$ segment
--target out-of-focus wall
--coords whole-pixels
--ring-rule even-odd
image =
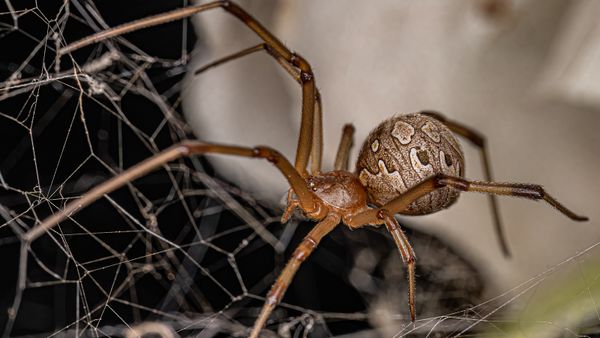
[[[312,64],[324,101],[325,167],[331,168],[343,124],[351,121],[356,127],[354,159],[361,142],[372,128],[392,114],[434,109],[475,128],[487,136],[496,181],[540,183],[563,204],[592,219],[586,223],[575,223],[544,203],[504,197],[499,198],[501,213],[513,253],[511,261],[502,258],[492,226],[487,198],[478,194],[464,193],[455,206],[433,215],[411,218],[410,224],[442,238],[471,259],[488,275],[491,284],[504,290],[600,240],[600,186],[596,177],[600,169],[600,113],[596,101],[563,94],[573,88],[564,78],[579,85],[576,74],[590,86],[600,83],[597,73],[570,74],[568,65],[578,70],[599,63],[580,54],[594,49],[595,42],[584,34],[569,33],[579,18],[576,13],[596,10],[595,18],[600,16],[597,6],[590,6],[588,1],[537,0],[509,1],[290,1],[245,1],[241,4],[291,48],[306,57]],[[248,145],[269,144],[293,159],[299,126],[300,88],[267,54],[258,54],[211,70],[198,77],[189,76],[184,91],[186,117],[202,140]],[[236,20],[219,11],[198,16],[196,20],[201,40],[194,63],[198,66],[216,58],[255,44],[259,40]],[[279,203],[287,187],[284,178],[269,165],[255,160],[238,160],[220,157],[213,160],[219,171],[256,196],[273,204]],[[466,158],[466,177],[473,179],[482,179],[479,154],[475,148],[463,142]]]

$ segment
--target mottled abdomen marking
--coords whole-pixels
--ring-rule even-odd
[[[415,129],[412,125],[401,120],[394,121],[394,126],[390,134],[395,137],[402,145],[410,144],[412,137],[415,133]]]
[[[450,130],[439,121],[431,117],[415,113],[416,114],[397,115],[383,122],[369,134],[360,151],[356,171],[362,184],[367,188],[370,203],[377,205],[382,205],[392,200],[425,179],[439,173],[460,177],[464,177],[464,157],[459,144]],[[451,188],[447,187],[434,191],[412,203],[403,214],[416,215],[428,214],[447,207],[454,203],[460,194]],[[373,151],[372,146],[377,141],[378,151]]]
[[[378,151],[379,149],[379,142],[376,138],[371,145],[371,149],[374,153]]]
[[[437,143],[441,142],[441,136],[436,126],[433,122],[427,121],[422,125],[421,130],[433,141]]]
[[[365,169],[359,173],[359,178],[363,186],[377,186],[382,188],[385,194],[395,194],[396,191],[406,191],[407,189],[406,185],[404,184],[403,180],[398,171],[394,171],[390,172],[387,167],[383,160],[379,160],[377,166],[378,164],[378,172],[375,174]]]

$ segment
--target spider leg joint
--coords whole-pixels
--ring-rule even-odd
[[[281,156],[277,151],[271,148],[264,146],[258,146],[253,149],[253,156],[255,157],[259,157],[267,159],[270,162],[276,164],[278,163]]]
[[[301,262],[303,262],[308,256],[316,247],[318,243],[312,238],[308,236],[307,236],[301,243],[295,251],[293,257],[297,260]]]
[[[302,71],[300,75],[302,82],[307,82],[312,80],[313,79],[313,75],[309,73]]]

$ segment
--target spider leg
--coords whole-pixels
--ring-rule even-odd
[[[229,62],[257,52],[266,50],[267,43],[260,43],[260,44],[253,46],[231,54],[225,56],[211,62],[199,68],[194,71],[194,75],[196,76],[208,70]]]
[[[112,178],[97,186],[82,196],[72,201],[56,213],[46,219],[42,223],[28,231],[24,236],[25,241],[30,242],[42,235],[62,221],[105,195],[158,168],[173,160],[198,154],[211,153],[256,158],[263,158],[273,163],[287,179],[298,198],[298,202],[302,209],[309,215],[313,215],[316,220],[324,216],[325,211],[319,201],[308,188],[305,181],[286,158],[277,151],[267,147],[257,147],[253,148],[212,144],[195,141],[187,141],[175,145],[143,161]]]
[[[311,154],[311,171],[312,175],[317,175],[321,170],[323,147],[323,135],[322,120],[323,112],[322,107],[321,96],[319,91],[315,86],[315,112],[314,116],[313,129],[313,136]]]
[[[545,201],[573,220],[578,221],[588,221],[587,217],[577,215],[561,204],[544,190],[540,185],[514,183],[480,182],[467,180],[442,174],[438,174],[419,183],[395,199],[378,208],[373,208],[345,218],[345,223],[352,228],[358,228],[368,224],[376,225],[384,222],[399,249],[404,261],[408,266],[409,278],[409,303],[411,314],[411,318],[414,322],[414,253],[408,241],[397,222],[392,215],[405,210],[412,202],[436,189],[444,187],[449,187],[466,192],[476,192],[499,195],[513,196]]]
[[[392,236],[400,252],[403,262],[407,266],[408,276],[408,299],[411,321],[415,322],[415,264],[416,256],[414,251],[400,225],[393,215],[383,208],[378,213],[378,218],[384,221],[387,229]]]
[[[448,119],[443,115],[434,111],[425,111],[421,113],[434,118],[445,124],[450,130],[471,142],[474,145],[479,148],[484,172],[484,179],[487,181],[493,181],[490,162],[485,137],[481,134],[473,129],[462,124]],[[489,195],[489,199],[495,230],[497,234],[500,246],[505,257],[510,257],[510,251],[500,216],[498,204],[494,194]]]
[[[379,208],[374,208],[348,217],[346,223],[351,227],[359,227],[368,224],[380,224],[381,222],[378,216],[379,212],[384,209],[393,214],[403,211],[414,201],[432,191],[442,187],[451,187],[460,191],[469,192],[477,192],[490,194],[520,197],[536,200],[543,200],[574,221],[588,221],[587,217],[578,215],[573,212],[561,204],[544,190],[542,186],[533,184],[511,183],[484,182],[472,181],[457,177],[450,176],[442,174],[438,174],[427,179],[414,186],[403,194]]]
[[[316,91],[315,81],[311,66],[304,58],[290,50],[261,24],[244,10],[236,4],[226,0],[222,0],[203,4],[191,6],[152,16],[117,26],[107,30],[99,32],[70,44],[60,49],[57,55],[63,55],[88,45],[137,30],[185,18],[200,12],[216,8],[221,8],[238,19],[254,32],[278,55],[291,65],[298,68],[302,87],[302,105],[301,124],[295,163],[295,167],[302,177],[306,177],[308,174],[306,169],[311,152],[319,148],[319,153],[312,156],[318,159],[313,165],[320,165],[320,151],[322,147],[320,133],[314,140],[314,128],[321,128],[321,124],[318,120],[315,127],[315,105],[320,105],[320,99]],[[313,142],[320,143],[313,147]]]
[[[262,43],[225,56],[201,67],[194,72],[195,76],[207,70],[242,57],[261,51],[265,51],[275,59],[298,84],[302,85],[301,71],[289,62],[266,43]],[[322,116],[322,105],[320,91],[315,86],[315,102],[314,111],[313,134],[312,147],[310,156],[311,162],[311,173],[314,175],[318,173],[321,168],[323,143]]]
[[[194,73],[194,75],[198,75],[210,69],[252,54],[261,51],[265,51],[275,59],[298,84],[302,84],[301,74],[300,70],[287,61],[285,58],[280,55],[266,43],[263,42],[254,46],[227,55],[211,62],[197,69]]]
[[[265,51],[271,55],[288,73],[297,82],[302,86],[301,72],[295,67],[288,62],[266,43],[262,43],[225,56],[209,63],[201,67],[194,72],[194,75],[198,75],[205,71],[223,64],[260,51]],[[319,173],[321,168],[322,152],[322,106],[320,92],[316,87],[316,100],[314,110],[313,137],[312,148],[310,157],[311,161],[311,172],[314,176]],[[281,218],[281,223],[286,223],[292,215],[293,211],[299,206],[298,201],[294,199],[292,190],[289,189],[287,199],[287,206]],[[347,125],[343,132],[346,136],[348,127],[352,128],[347,142],[349,143],[342,147],[349,147],[346,150],[346,167],[349,148],[351,145],[351,135],[354,130],[351,125]],[[341,142],[344,143],[344,135]],[[338,152],[338,158],[341,153]]]
[[[352,144],[352,140],[355,129],[352,124],[346,124],[343,129],[342,135],[339,146],[337,151],[336,158],[334,164],[334,170],[348,170],[349,156],[350,151]]]
[[[282,215],[280,222],[283,224],[287,223],[290,218],[295,210],[295,209],[299,207],[299,202],[297,199],[293,198],[293,192],[290,188],[290,190],[288,190],[287,201],[287,205]]]
[[[303,262],[315,249],[323,237],[332,231],[340,223],[340,216],[335,214],[329,214],[312,229],[295,250],[291,257],[275,282],[267,295],[266,300],[256,321],[249,337],[252,338],[257,338],[261,330],[264,326],[274,308],[279,304],[298,269]]]

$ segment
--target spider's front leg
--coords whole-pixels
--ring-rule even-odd
[[[336,156],[334,167],[334,170],[348,170],[349,155],[352,144],[352,140],[354,133],[355,129],[352,124],[346,124],[343,129],[342,135]],[[296,208],[298,208],[299,204],[298,200],[293,197],[293,192],[290,188],[287,195],[287,206],[283,214],[281,219],[281,223],[285,223],[289,220]]]
[[[264,43],[233,54],[206,66],[200,72],[215,66],[264,49],[279,62],[301,86],[302,94],[301,123],[295,162],[295,168],[305,178],[308,174],[306,167],[312,156],[311,171],[315,174],[320,168],[322,149],[322,116],[321,99],[315,84],[315,78],[310,65],[303,57],[291,51],[276,37],[259,22],[237,4],[227,0],[219,0],[207,3],[195,5],[152,16],[102,31],[72,43],[62,48],[58,52],[59,56],[67,54],[85,46],[141,29],[166,23],[175,20],[179,20],[204,11],[220,8],[239,20],[257,35]]]
[[[286,178],[298,198],[298,204],[306,214],[316,219],[322,219],[325,215],[326,211],[322,204],[308,188],[304,179],[285,157],[275,150],[267,147],[257,147],[253,148],[213,144],[196,141],[186,141],[175,145],[145,160],[97,186],[79,198],[74,200],[38,225],[27,232],[24,236],[24,241],[31,242],[51,229],[60,222],[70,217],[77,212],[107,194],[156,169],[176,159],[201,154],[211,153],[256,158],[266,159],[275,165]]]
[[[355,129],[352,124],[346,124],[343,129],[342,134],[334,164],[334,170],[348,170],[349,155],[352,144],[352,140]],[[287,196],[287,205],[281,219],[281,223],[286,223],[291,217],[295,209],[299,207],[299,201],[293,197],[293,190],[289,189]],[[320,171],[320,164],[314,168]],[[312,153],[320,154],[321,153],[316,151]],[[315,121],[317,120],[315,116]]]

